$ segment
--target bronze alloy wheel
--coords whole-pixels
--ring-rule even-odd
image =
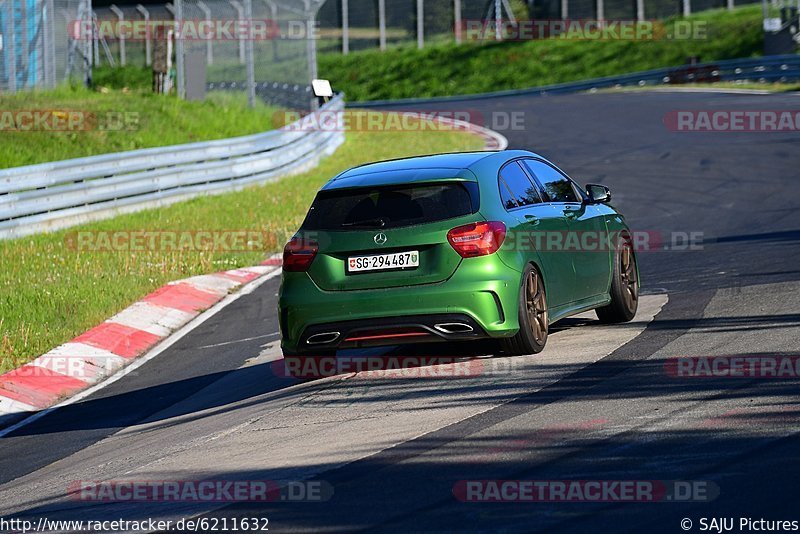
[[[549,328],[549,320],[545,286],[541,273],[535,266],[528,264],[521,279],[519,297],[519,310],[518,314],[519,330],[515,335],[501,340],[501,348],[506,354],[515,355],[537,354],[543,350],[547,341]]]
[[[638,293],[639,289],[638,274],[635,261],[635,257],[630,243],[626,242],[620,254],[619,268],[620,272],[620,277],[623,300],[628,312],[635,313],[638,303]]]
[[[535,269],[531,269],[526,280],[526,307],[528,315],[528,321],[531,327],[531,331],[534,339],[537,344],[543,345],[547,337],[548,327],[548,315],[543,284],[541,277]]]
[[[610,301],[608,305],[596,309],[597,316],[602,322],[609,323],[627,322],[633,319],[638,308],[639,278],[635,252],[629,239],[625,239],[620,245],[614,259],[611,284],[609,291]]]

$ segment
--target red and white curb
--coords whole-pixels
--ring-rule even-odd
[[[13,422],[28,414],[46,409],[90,387],[102,382],[130,364],[202,313],[245,285],[280,269],[281,259],[277,254],[259,265],[193,277],[166,284],[97,326],[26,364],[0,376],[0,426]]]
[[[4,429],[0,434],[4,434],[46,412],[49,408],[75,401],[99,387],[120,377],[120,369],[133,369],[146,360],[155,356],[195,326],[189,324],[204,311],[216,305],[224,305],[224,299],[233,292],[251,283],[277,275],[282,265],[281,254],[275,254],[257,266],[235,269],[208,275],[202,275],[168,283],[99,325],[28,363],[0,376],[0,428],[10,424],[15,426]],[[483,137],[485,143],[484,150],[504,150],[508,144],[506,138],[497,132],[468,122],[441,117],[432,117],[438,121]],[[16,423],[21,418],[34,413],[38,415]]]

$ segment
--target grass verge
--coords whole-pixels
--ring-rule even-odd
[[[258,263],[266,253],[279,251],[286,237],[296,231],[317,189],[330,177],[349,167],[371,161],[437,152],[479,149],[484,142],[476,136],[462,132],[425,130],[416,132],[349,132],[346,144],[313,171],[277,182],[213,197],[202,197],[163,208],[126,215],[53,233],[0,242],[0,372],[16,367],[87,330],[168,281]],[[68,236],[75,231],[110,232],[137,230],[161,231],[238,230],[266,232],[277,237],[266,250],[247,252],[174,252],[154,250],[139,252],[76,251],[68,243]]]
[[[717,10],[701,12],[681,20],[684,26],[689,22],[705,29],[705,38],[688,40],[663,39],[645,40],[609,40],[601,41],[556,39],[437,45],[420,50],[410,47],[391,49],[384,52],[373,50],[352,53],[346,56],[338,54],[319,54],[319,76],[330,79],[335,88],[345,92],[349,101],[456,95],[529,87],[601,77],[684,64],[688,57],[697,56],[703,61],[708,61],[761,55],[763,43],[760,6],[739,7],[735,11]],[[666,33],[675,35],[675,20],[666,21]]]
[[[66,86],[52,90],[0,95],[0,168],[4,168],[114,152],[216,139],[262,132],[273,128],[273,115],[278,109],[261,104],[254,109],[248,108],[245,94],[212,93],[205,102],[189,102],[139,89],[91,91],[87,89]],[[26,131],[13,131],[18,126],[16,111],[56,112],[67,118],[70,111],[76,119],[70,125],[65,118],[59,131],[48,130],[42,126]]]

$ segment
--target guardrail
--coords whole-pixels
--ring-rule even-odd
[[[292,129],[290,124],[286,129],[235,138],[101,155],[0,170],[0,238],[11,238],[56,229],[132,211],[168,204],[199,195],[225,192],[299,173],[312,168],[323,155],[332,153],[344,140],[344,132],[338,131]],[[320,109],[338,112],[344,109],[344,97],[340,94]]]
[[[470,95],[457,95],[445,97],[419,98],[358,102],[349,103],[349,107],[376,107],[468,101],[508,96],[565,94],[598,89],[632,86],[646,86],[709,81],[795,82],[800,80],[800,55],[792,54],[727,60],[698,64],[656,69],[622,75],[521,89],[500,91]]]

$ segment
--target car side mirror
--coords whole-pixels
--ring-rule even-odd
[[[589,197],[589,202],[593,204],[604,203],[609,203],[611,200],[611,194],[609,188],[605,186],[597,184],[586,184],[586,191]]]

